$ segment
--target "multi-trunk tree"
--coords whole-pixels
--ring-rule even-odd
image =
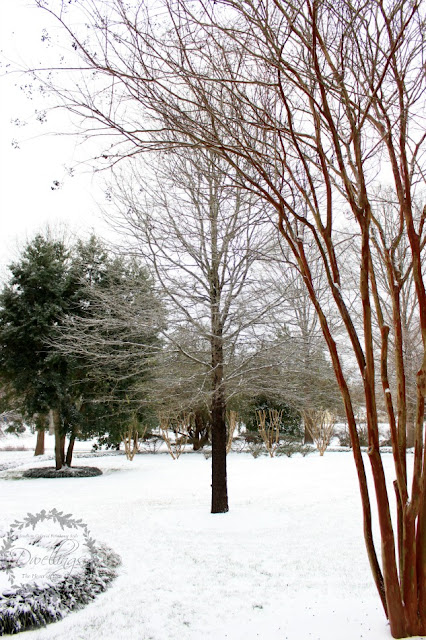
[[[335,415],[342,415],[343,408],[332,365],[327,355],[327,346],[322,333],[318,318],[299,269],[290,256],[286,246],[279,246],[269,258],[267,269],[271,294],[279,295],[281,300],[280,306],[269,319],[269,326],[277,331],[273,352],[276,366],[268,373],[268,389],[284,399],[303,416],[305,443],[313,443],[309,421],[315,412],[327,410]],[[320,256],[312,248],[306,248],[309,253],[312,271],[317,291],[321,293],[321,302],[327,305],[330,297],[327,291],[325,274],[321,266]],[[333,324],[335,330],[340,326],[336,317]]]
[[[155,4],[151,13],[145,4],[128,5],[120,0],[89,1],[84,4],[84,20],[73,19],[78,7],[40,1],[36,3],[56,15],[81,63],[72,60],[73,76],[49,76],[47,81],[65,106],[92,124],[90,132],[117,134],[103,154],[106,163],[150,149],[191,147],[208,149],[228,164],[230,181],[258,195],[276,212],[279,228],[302,275],[323,332],[342,397],[351,436],[363,508],[365,540],[373,574],[394,637],[426,634],[426,481],[424,411],[426,353],[426,299],[422,268],[425,210],[413,206],[424,185],[424,146],[426,138],[422,118],[425,110],[424,13],[421,4],[400,0],[362,2],[321,0],[221,0],[192,3],[180,0]],[[321,258],[335,312],[339,314],[362,381],[368,428],[368,450],[381,535],[381,565],[378,559],[372,533],[370,495],[356,428],[353,402],[342,362],[342,353],[315,283],[307,247],[314,244]],[[401,353],[405,341],[400,312],[400,277],[393,251],[404,236],[408,241],[408,262],[417,301],[423,350],[415,381],[416,397],[413,472],[408,466],[404,444],[407,400],[403,381],[409,373]],[[401,346],[389,351],[390,328],[376,290],[376,274],[373,256],[377,227],[374,216],[376,183],[385,175],[398,209],[398,233],[384,239],[382,249],[392,302],[391,327]],[[379,447],[377,378],[390,423],[396,480],[397,532],[392,521],[388,491]],[[361,306],[362,326],[357,330],[352,295],[345,286],[345,252],[346,228],[359,239],[357,296]],[[389,380],[393,368],[400,381],[394,394]],[[90,74],[91,82],[81,82],[78,73]],[[374,336],[376,322],[381,332]]]

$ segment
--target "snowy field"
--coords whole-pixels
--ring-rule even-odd
[[[92,478],[64,479],[19,479],[19,473],[27,467],[52,465],[52,437],[47,438],[48,454],[36,462],[31,451],[33,439],[10,437],[0,440],[0,492],[2,500],[0,532],[5,533],[11,523],[29,513],[56,508],[85,521],[96,540],[110,546],[123,558],[118,577],[109,589],[86,608],[68,615],[63,621],[38,630],[25,632],[25,640],[227,640],[385,640],[391,637],[370,573],[363,540],[360,503],[352,455],[346,452],[326,452],[324,459],[317,455],[254,459],[250,454],[231,453],[228,458],[229,514],[210,515],[210,462],[201,454],[186,454],[174,462],[166,453],[137,455],[131,463],[122,455],[78,458],[89,445],[79,442],[74,463],[99,466],[105,474]],[[384,454],[389,483],[393,480],[391,454]],[[3,450],[7,447],[28,446],[22,451]]]

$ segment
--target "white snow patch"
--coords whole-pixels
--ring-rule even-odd
[[[8,470],[0,473],[3,529],[27,513],[56,507],[86,522],[95,540],[107,544],[123,558],[118,577],[94,603],[45,628],[25,633],[25,640],[114,640],[118,637],[133,640],[389,640],[391,636],[371,576],[362,534],[362,514],[352,453],[327,451],[323,459],[319,455],[253,459],[250,455],[233,453],[228,458],[229,514],[210,515],[211,462],[202,455],[186,454],[175,462],[166,454],[136,456],[132,463],[118,455],[89,459],[86,464],[99,466],[106,474],[93,478],[8,481]],[[383,454],[390,484],[394,478],[391,454]],[[36,461],[29,450],[24,464],[21,451],[20,465],[34,466]],[[0,452],[0,466],[6,454]]]

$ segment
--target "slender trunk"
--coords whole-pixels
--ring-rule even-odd
[[[383,575],[389,621],[392,635],[396,638],[405,637],[407,629],[406,625],[404,607],[399,580],[396,558],[395,537],[391,519],[390,508],[384,471],[379,446],[378,424],[375,385],[375,371],[371,306],[370,301],[370,290],[371,284],[370,271],[371,267],[370,238],[370,211],[366,209],[360,221],[362,236],[360,283],[359,287],[362,304],[365,353],[365,366],[362,372],[363,378],[364,394],[367,416],[368,438],[368,453],[371,466],[375,489],[379,523],[381,534]],[[405,402],[405,395],[401,393],[400,403],[401,415],[404,421],[404,445],[403,449],[405,455],[405,411],[401,409]],[[401,454],[400,432],[398,433],[398,448]]]
[[[304,443],[307,444],[313,444],[314,442],[311,432],[309,428],[311,425],[307,423],[312,422],[312,421],[310,417],[306,414],[304,414],[304,419],[303,417],[304,423]]]
[[[323,334],[327,344],[336,378],[341,394],[345,409],[353,452],[358,478],[363,514],[364,538],[371,569],[376,586],[386,615],[388,618],[388,607],[386,599],[385,586],[382,572],[377,557],[373,536],[370,499],[365,469],[361,451],[351,397],[342,367],[336,344],[332,336],[329,325],[315,292],[310,269],[303,251],[299,255],[295,253],[304,276],[304,281],[318,316]],[[354,345],[354,353],[358,352],[356,341],[353,334],[354,330],[351,322],[347,321],[347,328]],[[342,299],[337,295],[337,302],[343,317],[345,317],[345,310]],[[280,219],[279,227],[282,234],[286,237],[284,226]]]
[[[62,432],[62,428],[61,428],[59,411],[55,408],[52,412],[52,417],[54,426],[55,444],[55,456],[56,470],[60,470],[64,466],[65,460],[65,437]]]
[[[73,430],[70,438],[67,450],[65,462],[68,467],[71,467],[72,458],[74,449],[75,439],[76,438],[74,430]]]
[[[418,518],[416,541],[417,570],[418,582],[418,604],[421,628],[418,633],[421,634],[426,635],[426,487],[423,485],[422,501]],[[425,480],[423,484],[425,486]]]
[[[37,431],[37,439],[36,444],[35,451],[34,455],[36,456],[43,455],[45,451],[45,430],[42,428],[38,428]]]

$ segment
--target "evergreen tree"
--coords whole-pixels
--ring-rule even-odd
[[[93,237],[86,243],[78,242],[74,253],[72,265],[73,277],[76,283],[74,304],[71,311],[56,329],[53,340],[54,348],[73,363],[73,392],[77,399],[78,408],[74,406],[69,418],[71,440],[78,433],[87,438],[97,437],[100,443],[115,446],[121,442],[123,433],[128,429],[128,425],[143,424],[152,427],[155,420],[151,404],[148,397],[147,384],[152,379],[158,353],[161,348],[158,334],[164,320],[163,308],[146,268],[136,260],[111,256],[103,244]]]
[[[46,417],[49,412],[55,417],[57,465],[61,466],[59,459],[59,443],[62,436],[60,425],[60,413],[67,396],[69,376],[68,360],[48,346],[47,342],[57,324],[70,307],[74,293],[72,280],[69,274],[69,253],[63,242],[38,235],[25,248],[20,261],[10,266],[11,278],[0,294],[0,376],[12,386],[14,391],[20,398],[24,418],[35,420],[41,430],[46,422]]]
[[[56,468],[71,464],[75,437],[98,437],[114,444],[119,443],[126,424],[152,420],[142,387],[151,374],[153,366],[151,354],[158,351],[158,325],[152,319],[162,318],[160,306],[153,292],[153,284],[145,268],[134,261],[110,256],[105,246],[93,236],[87,243],[79,241],[73,250],[68,250],[62,242],[38,235],[25,249],[19,262],[10,266],[11,277],[0,295],[0,376],[19,400],[24,419],[33,423],[41,435],[48,424],[48,415],[54,421]],[[65,435],[69,437],[68,449],[65,455]]]

